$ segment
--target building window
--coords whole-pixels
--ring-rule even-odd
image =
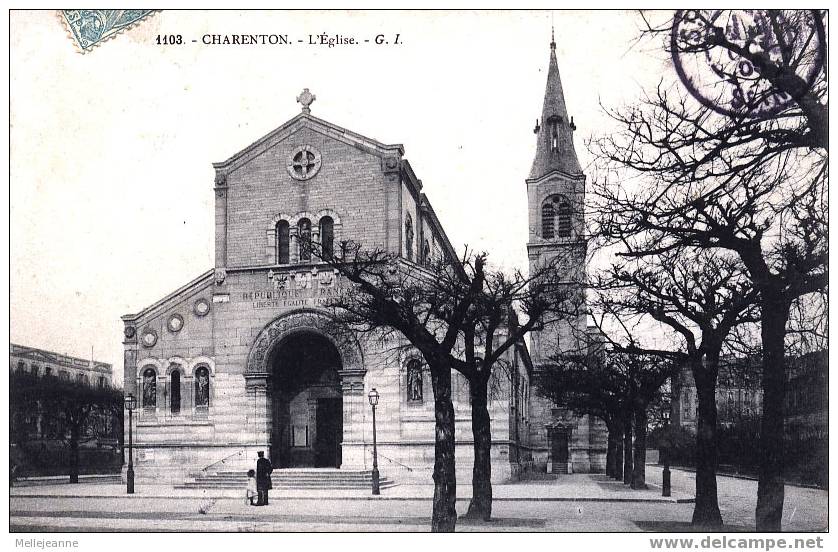
[[[424,241],[422,255],[423,261],[425,266],[431,266],[432,262],[431,255],[431,248],[428,240]]]
[[[416,359],[412,359],[408,362],[407,369],[407,400],[410,402],[423,402],[423,389],[422,364],[420,360]]]
[[[408,260],[413,261],[413,243],[414,235],[412,219],[411,215],[408,212],[405,219],[405,240],[406,256]]]
[[[101,388],[105,388],[107,384],[107,381],[105,377],[104,376],[100,376],[98,379],[98,386],[101,390]]]
[[[299,249],[299,257],[300,261],[311,261],[311,224],[310,220],[306,218],[301,218],[298,223]]]
[[[173,370],[170,375],[170,410],[171,414],[176,415],[180,413],[181,407],[181,374],[179,370]]]
[[[195,372],[195,406],[197,410],[207,410],[210,402],[210,395],[209,370],[205,367],[199,367]]]
[[[156,373],[152,368],[148,368],[143,372],[142,393],[142,404],[145,409],[154,409],[157,405]]]
[[[334,251],[334,222],[332,218],[328,216],[325,216],[320,219],[319,225],[320,229],[320,239],[322,250],[324,257],[328,258],[332,256]]]
[[[571,236],[571,210],[570,203],[564,198],[558,203],[557,216],[557,236],[565,238]]]
[[[555,237],[554,228],[554,221],[555,215],[552,203],[548,202],[542,206],[542,237],[545,239],[552,239]]]
[[[282,220],[276,224],[276,248],[277,264],[285,264],[289,263],[290,245],[290,231],[289,222]]]

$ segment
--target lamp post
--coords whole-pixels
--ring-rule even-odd
[[[125,406],[129,413],[129,437],[128,441],[129,457],[128,466],[126,474],[127,488],[127,494],[134,494],[134,480],[133,457],[132,450],[133,446],[132,437],[132,413],[136,406],[136,399],[130,392],[124,400]]]
[[[375,388],[372,388],[368,395],[369,401],[372,408],[373,432],[373,457],[372,480],[372,495],[380,495],[379,470],[378,471],[377,452],[376,421],[376,408],[379,398],[379,394]]]
[[[669,410],[664,410],[663,417],[665,422],[664,435],[663,459],[662,488],[662,497],[671,497],[671,473],[669,463],[669,452],[671,443],[670,428],[670,414]]]

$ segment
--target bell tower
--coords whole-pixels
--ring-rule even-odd
[[[568,115],[556,55],[556,45],[554,37],[551,41],[547,80],[541,117],[536,123],[534,130],[536,137],[536,153],[529,176],[526,180],[528,199],[529,225],[528,252],[530,275],[535,273],[542,267],[553,263],[562,281],[566,281],[568,286],[578,286],[585,279],[585,260],[587,245],[584,235],[584,216],[585,178],[578,161],[573,142],[573,134],[576,128],[573,118]],[[560,352],[569,352],[585,344],[579,342],[586,325],[586,318],[582,315],[573,319],[550,323],[541,331],[532,333],[532,357],[536,366],[550,362],[550,357]]]

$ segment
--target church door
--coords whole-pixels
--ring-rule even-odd
[[[567,473],[567,465],[569,457],[569,453],[568,449],[569,443],[568,432],[561,430],[554,430],[552,437],[552,459],[553,473]]]

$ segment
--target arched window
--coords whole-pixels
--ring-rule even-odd
[[[320,239],[323,255],[328,258],[333,255],[334,249],[333,250],[334,240],[334,222],[332,218],[328,216],[325,216],[320,219],[319,225],[320,229]]]
[[[428,240],[425,240],[423,247],[422,258],[425,266],[430,266],[432,262],[431,255],[431,248]]]
[[[205,411],[209,408],[210,394],[209,371],[207,368],[202,366],[195,371],[195,394],[194,392],[196,410],[200,412],[201,410]]]
[[[150,409],[154,409],[157,405],[156,373],[153,368],[148,368],[143,372],[142,393],[142,404],[144,408]]]
[[[300,261],[311,261],[311,249],[310,245],[311,239],[311,224],[310,220],[306,218],[301,218],[298,223],[299,249],[299,257]]]
[[[554,222],[555,214],[552,203],[548,201],[542,207],[542,238],[547,239],[553,239],[555,236]]]
[[[414,235],[412,219],[411,215],[408,213],[405,219],[405,240],[406,256],[408,260],[413,261],[413,243]]]
[[[179,370],[173,370],[170,375],[170,412],[174,415],[179,414],[181,409],[181,374]]]
[[[557,215],[557,233],[558,237],[570,237],[572,228],[571,223],[571,218],[572,210],[569,202],[566,198],[562,198],[558,204]]]
[[[407,400],[410,402],[423,402],[423,390],[422,367],[421,361],[417,359],[412,359],[408,362],[407,369]]]
[[[289,263],[290,242],[290,232],[289,223],[284,220],[280,220],[276,226],[276,255],[278,264],[285,264]]]

